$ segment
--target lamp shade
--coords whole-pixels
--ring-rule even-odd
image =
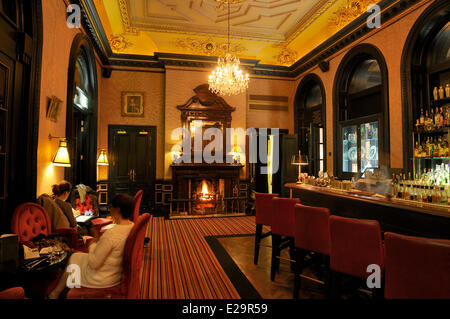
[[[107,155],[105,150],[101,150],[99,156],[97,160],[97,165],[109,165]]]
[[[59,147],[56,153],[52,162],[53,165],[58,166],[69,167],[71,166],[70,161],[69,155],[67,147],[67,141],[65,140],[61,140],[59,144]]]
[[[291,160],[291,164],[293,165],[304,166],[308,165],[308,158],[306,155],[302,155],[299,151],[299,154],[295,155],[292,156]]]

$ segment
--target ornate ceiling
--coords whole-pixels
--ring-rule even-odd
[[[85,0],[81,2],[89,2],[96,12],[112,52],[118,54],[152,56],[156,53],[166,53],[211,56],[218,56],[224,53],[227,47],[227,19],[228,7],[225,0]],[[307,54],[366,11],[368,0],[235,0],[230,6],[231,50],[241,58],[259,60],[259,64],[289,66]]]

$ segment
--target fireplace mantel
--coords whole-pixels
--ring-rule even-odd
[[[196,186],[204,180],[216,185],[220,185],[220,191],[215,193],[218,195],[211,203],[214,213],[227,215],[236,211],[245,212],[245,199],[241,198],[239,194],[240,184],[240,170],[245,166],[241,164],[211,163],[211,164],[204,163],[183,163],[179,164],[171,164],[174,196],[172,203],[172,207],[177,206],[171,210],[171,216],[182,204],[187,214],[191,216],[198,214],[198,205],[203,205],[195,201],[195,192]]]

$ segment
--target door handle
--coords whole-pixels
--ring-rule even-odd
[[[132,181],[133,179],[133,172],[132,174],[133,170],[131,168],[128,175],[130,180]]]
[[[134,168],[133,170],[133,182],[135,182],[135,180],[136,174]]]

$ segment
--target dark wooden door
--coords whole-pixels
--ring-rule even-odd
[[[110,163],[109,170],[110,196],[121,193],[125,193],[134,196],[139,189],[144,190],[143,198],[141,204],[141,211],[149,212],[153,206],[155,176],[156,172],[156,127],[152,126],[125,126],[109,125],[109,137]]]
[[[36,197],[37,143],[38,138],[39,98],[38,89],[40,85],[40,52],[41,44],[40,39],[42,26],[36,23],[42,19],[40,1],[10,0],[0,0],[0,232],[10,231],[10,219],[15,208],[19,204],[27,201],[31,201]]]
[[[296,182],[298,177],[298,166],[292,164],[292,157],[298,153],[298,139],[297,134],[283,134],[280,138],[281,145],[280,146],[280,180],[276,187],[276,193],[277,193],[284,197],[289,197],[289,190],[284,187],[285,184],[288,183]]]

